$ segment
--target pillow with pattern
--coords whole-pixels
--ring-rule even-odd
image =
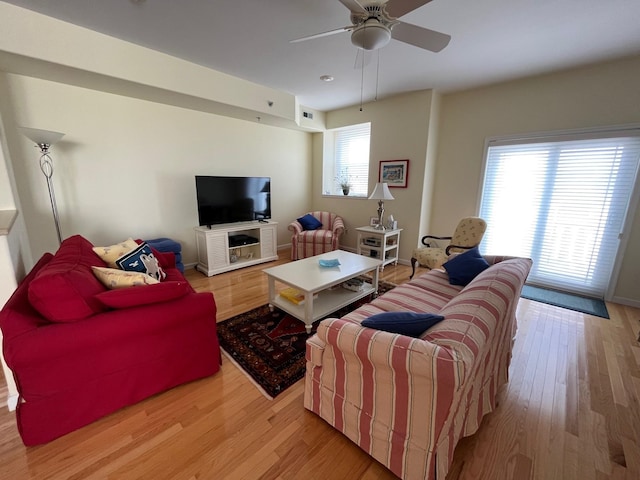
[[[117,268],[116,260],[122,256],[136,248],[138,244],[134,239],[128,238],[127,240],[105,247],[93,247],[93,251],[106,263],[112,268]]]
[[[96,278],[109,289],[119,289],[135,286],[159,284],[159,281],[152,277],[142,272],[128,271],[103,267],[91,266],[92,270]]]
[[[117,259],[115,263],[121,269],[127,271],[139,272],[144,273],[159,281],[163,280],[167,276],[160,266],[158,260],[153,253],[151,247],[145,242],[143,242],[134,249]]]

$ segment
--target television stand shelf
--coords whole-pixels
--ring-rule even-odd
[[[209,276],[278,259],[277,250],[277,222],[245,222],[229,224],[214,225],[210,227],[195,227],[198,258],[197,270]]]

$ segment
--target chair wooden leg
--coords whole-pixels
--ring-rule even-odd
[[[411,260],[412,272],[409,278],[412,279],[415,274],[415,271],[417,260],[415,257],[412,257]]]

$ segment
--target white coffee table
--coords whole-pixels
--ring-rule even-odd
[[[340,250],[330,252],[263,270],[267,274],[269,291],[269,304],[279,308],[304,322],[307,333],[311,333],[312,323],[372,293],[377,292],[379,267],[383,264],[380,260]],[[303,305],[298,305],[278,295],[275,284],[276,280],[301,291],[305,297]],[[368,272],[373,272],[373,277],[371,283],[365,282],[363,288],[358,291],[352,291],[338,286],[347,280]],[[339,259],[340,266],[327,268],[319,265],[319,259]]]

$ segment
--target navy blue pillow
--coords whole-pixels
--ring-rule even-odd
[[[477,246],[456,256],[447,262],[443,264],[443,268],[448,272],[450,284],[465,286],[471,282],[475,277],[490,266],[481,255]]]
[[[418,337],[429,328],[444,319],[444,316],[428,313],[402,312],[386,312],[374,315],[362,321],[362,326],[413,337]]]
[[[304,230],[315,230],[321,227],[322,223],[311,214],[307,214],[302,217],[298,218],[297,220],[302,226]]]

